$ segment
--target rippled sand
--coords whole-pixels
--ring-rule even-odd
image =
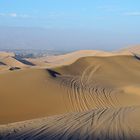
[[[85,56],[75,60],[72,64],[62,65],[58,67],[50,68],[38,67],[32,68],[0,74],[0,123],[1,123],[0,130],[0,139],[5,140],[59,140],[109,140],[139,140],[140,138],[140,84],[140,62],[139,58],[132,55],[109,55],[107,56]]]

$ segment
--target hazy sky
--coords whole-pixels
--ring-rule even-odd
[[[126,47],[127,45],[140,44],[140,0],[0,0],[0,26],[1,30],[0,35],[0,48],[7,47],[4,43],[3,38],[3,33],[5,36],[5,41],[9,34],[13,34],[12,38],[9,42],[16,36],[17,32],[21,37],[23,32],[25,38],[22,39],[23,45],[21,47],[28,47],[28,42],[26,38],[26,34],[31,33],[28,39],[35,40],[38,36],[40,41],[42,41],[41,38],[45,38],[44,43],[39,46],[36,45],[35,47],[50,48],[59,48],[92,49],[97,49],[95,48],[104,49],[114,49],[119,48],[123,46]],[[26,31],[22,31],[22,34],[20,31],[22,27],[26,27]],[[16,44],[8,43],[13,47],[17,48]],[[34,43],[29,45],[34,49]],[[10,28],[14,28],[15,32],[12,29],[12,33]],[[20,42],[19,43],[17,47],[20,47]],[[7,31],[9,28],[9,32]]]

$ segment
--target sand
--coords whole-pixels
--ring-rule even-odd
[[[17,140],[21,139],[34,140],[40,140],[38,139],[45,140],[70,140],[68,139],[75,140],[125,140],[123,139],[130,140],[138,140],[140,136],[139,130],[140,124],[139,116],[140,112],[140,108],[138,107],[126,107],[124,108],[118,108],[100,109],[96,109],[85,112],[77,113],[70,113],[63,115],[56,116],[28,121],[10,124],[6,126],[1,126],[0,135],[1,135],[1,139],[7,140]]]
[[[32,66],[34,66],[36,65],[24,59],[20,59],[16,58],[15,54],[14,53],[6,52],[0,52],[0,73],[7,72],[8,72],[10,68],[15,68],[16,67],[20,69],[29,68]]]
[[[118,140],[128,140],[140,140],[140,87],[140,62],[139,58],[127,53],[124,56],[124,53],[99,53],[95,55],[94,51],[87,55],[87,51],[81,51],[70,54],[63,55],[64,60],[60,59],[63,56],[58,56],[52,59],[40,58],[44,61],[54,60],[47,66],[41,62],[40,66],[36,64],[37,66],[23,69],[16,71],[10,71],[0,74],[0,139],[5,140],[40,140],[74,140]],[[57,61],[61,62],[56,66]],[[74,54],[77,54],[74,59],[73,56]]]
[[[107,57],[108,56],[123,55],[132,55],[132,53],[124,51],[114,52],[110,52],[95,50],[79,50],[81,51],[76,51],[69,53],[61,55],[48,56],[39,58],[30,58],[26,60],[28,61],[35,64],[35,65],[40,66],[55,67],[63,65],[68,65],[73,63],[77,60],[82,57],[93,56]]]
[[[135,54],[140,54],[140,45],[134,45],[136,46],[131,46],[121,49],[118,51],[115,52],[121,53],[125,53],[126,55],[126,53],[130,54],[134,53]]]

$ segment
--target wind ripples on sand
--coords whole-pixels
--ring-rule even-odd
[[[110,87],[106,87],[102,85],[95,81],[91,80],[93,78],[94,74],[99,68],[99,67],[94,68],[90,66],[83,72],[82,76],[60,76],[60,84],[61,88],[65,89],[67,94],[68,94],[69,100],[71,104],[72,109],[76,111],[85,111],[94,108],[104,108],[115,107],[118,103],[117,99],[115,95],[116,95],[117,90]]]
[[[127,119],[129,115],[130,114],[137,110],[139,110],[139,108],[131,107],[125,107],[123,108],[113,108],[99,109],[91,110],[79,113],[69,113],[65,115],[55,116],[37,120],[29,121],[18,123],[8,125],[8,129],[3,126],[3,129],[0,130],[0,138],[3,140],[21,140],[25,139],[30,140],[40,140],[38,139],[45,140],[71,140],[69,139],[76,140],[94,140],[92,139],[99,140],[112,140],[137,139],[137,137],[135,134],[134,130],[132,130],[132,126],[130,126],[128,121]],[[6,134],[5,132],[4,134],[5,130],[6,128]]]
[[[57,69],[51,69],[47,70],[49,77],[48,83],[53,83],[56,89],[56,94],[52,94],[56,97],[62,95],[63,101],[67,108],[64,114],[33,120],[22,122],[4,125],[0,126],[0,140],[140,140],[140,111],[139,94],[136,92],[140,90],[139,87],[135,85],[139,83],[140,75],[139,73],[140,69],[139,61],[131,56],[113,56],[115,57],[97,58],[83,58],[71,65],[62,67]],[[128,67],[125,63],[129,61],[131,63],[131,67]],[[81,66],[81,70],[78,71],[76,66]],[[60,94],[57,93],[57,90],[62,93]],[[130,90],[134,91],[131,94]],[[139,99],[136,101],[137,97]]]

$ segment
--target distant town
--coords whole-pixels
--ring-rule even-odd
[[[8,52],[12,52],[16,54],[15,55],[16,57],[25,58],[33,58],[40,57],[49,56],[56,55],[60,55],[65,54],[70,52],[62,50],[57,50],[45,49],[47,50],[43,49],[45,50],[41,49],[40,50],[34,49],[0,49],[0,51]]]

